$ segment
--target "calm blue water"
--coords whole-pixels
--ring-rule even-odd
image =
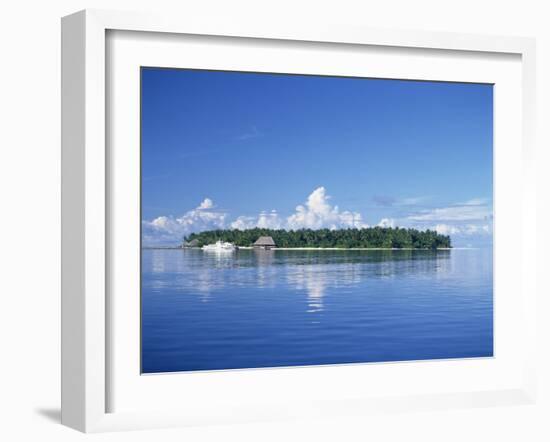
[[[441,251],[240,251],[226,256],[195,250],[142,250],[142,369],[143,373],[264,367],[493,356],[492,253],[491,249]]]

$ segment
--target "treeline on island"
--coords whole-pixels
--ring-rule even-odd
[[[354,228],[334,230],[326,229],[314,230],[310,229],[290,230],[256,228],[244,230],[213,230],[190,234],[184,238],[184,242],[198,241],[198,246],[214,243],[219,240],[229,242],[241,247],[252,246],[260,236],[268,236],[272,237],[277,247],[290,248],[402,248],[428,249],[451,248],[451,241],[449,236],[439,234],[435,231],[429,230],[424,231],[408,228],[392,228],[371,227],[359,229]]]

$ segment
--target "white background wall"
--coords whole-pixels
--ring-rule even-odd
[[[256,18],[270,16],[274,22],[291,17],[295,20],[362,24],[367,26],[533,36],[538,38],[539,118],[539,144],[543,147],[539,161],[540,192],[539,233],[541,244],[539,251],[539,274],[545,276],[544,251],[549,244],[549,234],[542,229],[549,226],[548,192],[549,144],[547,125],[550,120],[550,24],[550,13],[544,9],[544,1],[525,0],[512,2],[471,0],[450,1],[436,0],[351,1],[341,0],[331,2],[295,0],[258,1],[234,0],[219,1],[113,0],[57,0],[51,1],[11,0],[0,7],[0,252],[0,439],[10,441],[43,439],[64,441],[83,440],[86,436],[59,425],[60,293],[60,194],[60,17],[86,7],[131,10],[168,10],[177,14],[234,15]],[[167,430],[94,435],[94,440],[108,441],[185,440],[201,441],[252,440],[385,440],[460,441],[464,440],[535,441],[550,440],[550,328],[547,324],[550,303],[542,298],[540,306],[540,365],[542,373],[539,405],[532,406],[368,416],[362,419],[342,419],[319,422],[290,422],[179,430]],[[539,278],[545,294],[550,295],[549,283]]]

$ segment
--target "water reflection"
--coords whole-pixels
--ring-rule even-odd
[[[142,256],[142,362],[145,372],[304,365],[334,363],[488,356],[492,355],[492,257],[491,250],[414,251],[289,251],[240,250],[233,254],[220,255],[204,253],[200,250],[144,250]]]
[[[272,250],[240,250],[236,253],[205,253],[200,250],[154,250],[143,252],[143,271],[152,275],[147,279],[148,288],[159,295],[167,288],[167,284],[186,295],[197,295],[204,301],[208,301],[217,292],[221,292],[227,287],[257,288],[275,289],[282,286],[289,286],[297,293],[305,293],[307,297],[307,309],[312,313],[323,311],[323,298],[331,291],[341,293],[347,288],[358,286],[369,278],[386,279],[402,278],[413,273],[415,278],[444,278],[452,272],[451,251],[380,250],[364,251],[294,251]]]
[[[253,284],[255,278],[258,288],[267,288],[276,286],[277,274],[276,269],[273,268],[274,256],[275,251],[269,250],[265,250],[257,249],[250,252],[252,252],[249,260],[245,258],[242,260],[241,265],[244,268],[252,266],[255,270],[255,274],[251,271],[249,276],[252,276],[252,279],[247,278],[246,283],[249,284]]]
[[[151,250],[151,267],[150,271],[153,273],[163,273],[165,270],[165,262],[167,257],[165,253],[161,250]],[[176,254],[175,259],[179,258]]]
[[[328,291],[335,289],[342,289],[360,284],[362,280],[368,277],[367,273],[363,267],[357,263],[341,263],[336,265],[326,264],[306,264],[290,266],[285,266],[285,271],[286,281],[288,285],[293,287],[296,292],[305,291],[308,299],[308,312],[313,313],[323,311],[323,298]]]
[[[286,277],[289,285],[293,286],[295,290],[302,291],[306,291],[308,300],[307,306],[308,308],[307,312],[312,313],[321,312],[323,309],[323,298],[327,285],[326,274],[323,273],[323,266],[303,265],[287,269]]]

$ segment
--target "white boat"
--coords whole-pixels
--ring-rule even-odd
[[[202,250],[206,251],[221,252],[230,252],[236,250],[236,246],[233,244],[228,242],[224,242],[220,240],[219,240],[214,244],[210,244],[202,246]]]

